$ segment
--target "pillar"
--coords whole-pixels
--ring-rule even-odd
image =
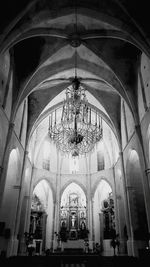
[[[124,201],[125,217],[126,225],[128,238],[127,243],[127,248],[128,254],[129,256],[133,256],[134,255],[133,246],[133,232],[132,228],[131,215],[129,209],[129,197],[127,187],[127,183],[125,175],[124,164],[123,156],[123,152],[121,152],[119,153],[121,162],[122,176],[123,185],[124,195]]]
[[[18,237],[15,233],[16,222],[16,218],[15,217],[17,212],[17,208],[15,205],[13,208],[14,214],[14,218],[12,226],[10,230],[11,230],[11,233],[9,241],[8,239],[7,253],[7,257],[11,256],[15,256],[17,255],[18,247]],[[16,197],[17,198],[18,198],[20,189],[20,185],[15,185],[9,190],[13,191],[13,193]]]
[[[29,195],[25,195],[23,201],[23,205],[22,203],[24,211],[23,218],[22,216],[20,220],[21,226],[19,232],[19,254],[24,255],[26,255],[26,247],[24,235],[25,232],[29,232],[28,231],[26,228],[26,222],[28,214],[28,209],[30,200],[30,196]]]
[[[54,251],[58,246],[56,233],[57,234],[59,234],[60,226],[60,175],[56,175],[56,199],[55,206],[54,211],[55,209],[54,222],[54,240],[53,247]]]
[[[89,247],[92,251],[93,249],[94,236],[93,221],[93,204],[91,190],[91,176],[90,172],[91,168],[91,154],[89,154],[87,165],[86,187],[87,189],[87,224],[89,232]]]
[[[56,208],[56,198],[53,203],[54,203],[53,206],[54,204],[53,211],[53,215],[52,230],[52,238],[51,242],[50,247],[52,250],[53,252],[54,248],[54,243],[53,245],[55,238],[55,214],[56,210],[55,212]]]
[[[24,153],[24,157],[22,165],[22,172],[21,176],[20,185],[15,187],[17,188],[18,186],[18,193],[17,206],[15,218],[15,223],[13,235],[14,237],[14,247],[16,243],[17,245],[18,243],[18,238],[20,223],[21,217],[20,219],[21,213],[22,204],[23,200],[24,186],[23,187],[24,182],[26,165],[26,162],[28,158],[28,151],[25,151]],[[18,247],[17,247],[12,250],[14,251],[13,254],[16,255],[17,255]],[[22,239],[22,237],[19,237],[19,239]],[[17,239],[17,243],[16,241]]]
[[[119,216],[119,208],[117,194],[116,186],[115,171],[113,166],[113,172],[114,186],[114,197],[115,211],[115,217],[116,231],[117,235],[119,232],[119,237],[120,235],[120,231]]]
[[[60,165],[59,157],[59,153],[57,150],[57,167],[56,184],[56,199],[55,206],[54,211],[55,209],[54,222],[54,233],[53,250],[54,250],[58,247],[57,238],[56,234],[59,234],[60,226],[60,190],[61,182]]]
[[[92,238],[93,242],[95,242],[95,238],[94,227],[94,200],[92,197],[91,204],[91,210],[92,224]]]
[[[146,156],[144,148],[143,139],[141,131],[141,129],[140,125],[136,125],[135,127],[135,131],[137,135],[137,137],[141,146],[141,151],[139,158],[141,166],[145,165],[145,172],[143,172],[142,178],[143,190],[145,202],[145,206],[146,210],[147,218],[148,229],[150,233],[150,204],[149,206],[150,200],[150,172],[149,165],[148,165]]]
[[[5,185],[7,173],[8,162],[9,160],[10,151],[11,143],[11,139],[15,123],[14,125],[14,123],[10,123],[9,125],[8,134],[7,132],[7,137],[5,145],[5,147],[4,151],[5,151],[3,156],[0,172],[0,207],[1,207],[3,196]]]
[[[32,195],[32,181],[34,166],[32,166],[31,177],[30,181],[29,190],[27,196],[27,200],[26,213],[25,224],[24,228],[25,232],[29,232],[30,222],[31,207]]]

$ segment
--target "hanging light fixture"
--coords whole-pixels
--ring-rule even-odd
[[[85,154],[89,152],[94,148],[95,144],[101,140],[103,132],[102,127],[102,119],[98,111],[89,105],[85,92],[85,88],[81,84],[78,78],[76,76],[72,82],[71,86],[66,89],[66,99],[65,99],[62,107],[51,112],[49,119],[49,133],[50,139],[52,139],[56,145],[59,150],[65,153],[71,154],[73,157]]]
[[[102,119],[98,111],[89,104],[86,96],[84,87],[77,76],[77,53],[76,49],[80,44],[80,40],[78,39],[77,28],[77,7],[75,6],[76,23],[75,26],[75,33],[73,36],[73,42],[70,43],[75,49],[75,76],[72,81],[71,86],[67,87],[66,92],[66,98],[64,101],[63,106],[52,111],[49,117],[49,135],[51,140],[53,140],[57,148],[64,153],[70,154],[74,157],[85,154],[93,150],[95,144],[101,140],[103,134],[102,125]]]

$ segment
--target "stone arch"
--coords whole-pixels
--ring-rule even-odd
[[[97,10],[96,8],[92,8],[89,3],[85,3],[78,7],[78,16],[88,16],[88,19],[92,18],[96,18],[97,20],[101,20],[103,24],[104,23],[107,22],[107,23],[116,28],[121,29],[121,32],[125,34],[120,38],[126,39],[125,40],[130,42],[144,50],[147,48],[145,43],[142,42],[141,37],[137,32],[135,33],[134,34],[134,38],[131,37],[129,38],[130,35],[133,35],[134,24],[129,26],[127,22],[128,19],[129,21],[130,16],[127,16],[121,7],[117,3],[116,7],[117,9],[119,8],[123,15],[124,16],[126,17],[126,21],[124,23],[122,22],[120,17],[117,18],[113,16],[113,14],[114,13],[105,15],[104,10],[100,11],[99,9],[99,5],[97,6]],[[6,38],[5,41],[2,46],[1,51],[1,52],[6,50],[8,49],[16,43],[22,40],[23,39],[28,38],[33,36],[37,36],[37,32],[36,29],[32,30],[30,34],[28,31],[31,27],[32,29],[32,19],[31,21],[29,20],[27,25],[21,24],[21,27],[24,29],[23,34],[16,32]],[[59,16],[65,16],[72,15],[72,10],[69,6],[65,6],[65,9],[63,6],[59,6]],[[56,36],[60,38],[66,38],[66,35],[61,34],[60,32],[55,30],[55,35],[53,36]],[[47,11],[43,17],[46,21],[50,16],[51,14]],[[58,17],[57,18],[58,11],[51,10],[53,11],[53,16],[56,20]],[[39,21],[39,14],[40,16],[39,9],[36,18],[37,16],[37,21]],[[38,34],[42,35],[42,32],[39,32],[39,28],[38,30]],[[52,36],[48,30],[47,35],[48,35]],[[28,16],[31,17],[30,10],[28,10],[30,15]],[[22,15],[21,14],[20,17],[20,21],[22,17]],[[46,33],[45,30],[43,34]],[[34,15],[36,14],[32,14],[32,16]],[[41,19],[41,23],[43,22]]]
[[[53,192],[50,184],[48,180],[46,179],[40,179],[35,185],[33,189],[32,194],[33,200],[35,196],[38,198],[41,204],[42,208],[42,218],[41,216],[39,220],[40,222],[40,226],[42,229],[42,234],[37,232],[37,228],[38,226],[36,224],[36,229],[33,229],[32,224],[33,223],[32,218],[32,212],[34,212],[38,219],[39,214],[31,207],[30,227],[30,231],[34,231],[33,232],[34,235],[38,234],[36,233],[41,234],[42,242],[43,242],[42,246],[42,250],[49,249],[51,248],[53,236],[53,230],[54,224],[53,226],[54,208],[54,203]]]
[[[136,240],[146,240],[148,231],[146,212],[144,196],[142,180],[142,173],[139,159],[139,155],[135,149],[131,149],[133,150],[129,150],[129,151],[126,164],[126,168],[127,186],[128,193],[129,207],[131,221],[131,225],[133,230],[133,238]]]
[[[64,237],[62,235],[62,237],[65,242],[64,238],[67,239],[82,239],[87,238],[87,234],[86,227],[88,226],[87,213],[87,198],[84,191],[83,190],[76,182],[71,182],[64,190],[61,197],[60,202],[60,232],[61,234],[64,228],[68,230],[68,234],[66,233]]]
[[[48,184],[51,190],[52,190],[53,200],[55,203],[56,199],[56,195],[53,184],[52,183],[50,180],[51,179],[47,179],[49,178],[42,176],[44,177],[40,177],[34,182],[31,194],[33,194],[33,192],[36,186],[43,180],[45,180]]]
[[[112,185],[110,181],[107,177],[101,176],[103,177],[98,177],[98,178],[95,183],[92,189],[91,195],[92,197],[93,198],[98,187],[101,181],[104,180],[107,184],[108,182],[108,184],[112,189],[113,194],[114,192],[114,190]]]
[[[97,243],[101,243],[103,242],[103,238],[105,238],[104,233],[105,228],[104,223],[103,224],[104,219],[102,211],[103,207],[103,201],[108,199],[109,198],[109,194],[112,193],[112,188],[108,182],[107,183],[106,179],[101,179],[101,181],[99,181],[98,185],[94,193],[93,198],[93,216],[94,228],[94,232],[95,242]]]
[[[66,182],[66,184],[61,188],[60,195],[60,200],[61,198],[63,194],[63,193],[68,186],[73,183],[77,184],[80,188],[81,186],[81,188],[83,191],[86,197],[87,195],[86,189],[84,185],[78,181],[74,179],[72,180],[70,182],[70,180]]]
[[[85,197],[86,200],[86,195],[84,191],[81,186],[80,186],[78,182],[74,181],[76,182],[72,181],[65,187],[66,188],[62,191],[61,198],[62,200],[62,197],[66,190],[74,184],[75,186],[76,184],[79,189],[80,187],[80,190],[84,193]]]

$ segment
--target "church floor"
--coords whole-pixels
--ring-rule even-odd
[[[11,257],[7,259],[0,259],[0,267],[17,267],[15,266],[24,267],[125,267],[144,267],[149,266],[149,261],[148,263],[146,258],[141,260],[133,257],[123,256],[106,257],[97,255],[90,255],[86,254],[88,255],[62,255],[40,256],[25,256]]]

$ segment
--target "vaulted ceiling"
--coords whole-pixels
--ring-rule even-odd
[[[136,122],[138,121],[137,110],[137,72],[142,51],[150,56],[150,30],[148,20],[149,14],[148,1],[124,0],[40,0],[29,1],[21,0],[10,1],[5,0],[0,9],[0,52],[10,51],[15,71],[15,85],[13,106],[14,116],[19,106],[27,95],[29,100],[28,131],[29,132],[43,110],[49,102],[70,84],[74,76],[76,63],[78,77],[87,90],[97,99],[104,108],[116,130],[119,136],[120,130],[120,110],[121,98],[123,98],[129,106]]]

